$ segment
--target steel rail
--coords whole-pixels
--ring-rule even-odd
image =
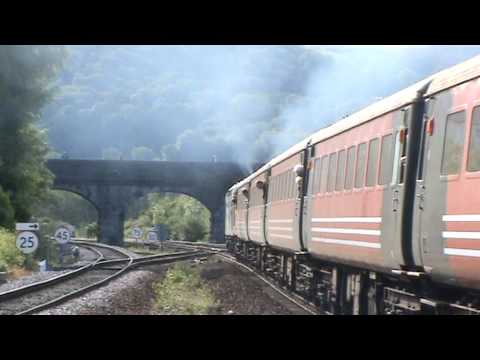
[[[301,308],[305,311],[313,315],[321,315],[320,312],[316,311],[294,299],[292,294],[287,293],[286,291],[275,284],[263,276],[253,269],[248,266],[225,254],[218,253],[214,254],[221,257],[227,261],[243,268],[250,272],[267,284],[272,288],[291,302]],[[304,298],[299,297],[304,301]],[[298,296],[297,294],[293,296]]]
[[[49,301],[20,312],[15,315],[25,315],[34,313],[64,302],[68,300],[106,284],[115,278],[121,275],[128,270],[130,266],[133,262],[133,257],[129,255],[128,262],[125,266],[113,274],[103,279],[92,284],[87,285],[81,288],[74,291],[53,299]]]
[[[102,244],[94,244],[94,246],[116,251],[128,257],[124,259],[113,259],[97,261],[94,266],[90,265],[89,266],[88,270],[113,270],[117,272],[103,279],[92,284],[87,285],[81,288],[46,302],[17,313],[16,315],[25,315],[34,313],[51,307],[57,305],[82,294],[93,290],[101,286],[105,285],[112,280],[118,277],[127,271],[140,266],[157,263],[168,263],[186,260],[197,257],[209,255],[208,252],[198,250],[168,254],[160,254],[143,257],[134,258],[129,254],[121,249],[115,248]],[[102,269],[104,265],[128,262],[119,269]],[[83,243],[76,241],[74,242],[81,246],[86,246]]]
[[[213,248],[213,253],[218,256],[233,264],[243,268],[253,274],[272,288],[288,300],[302,309],[307,312],[313,315],[322,315],[318,310],[311,309],[315,307],[313,305],[307,306],[301,303],[300,301],[305,302],[307,301],[297,294],[290,294],[286,291],[277,285],[260,274],[255,270],[248,266],[238,261],[230,255],[224,254],[223,251],[218,251],[218,248]],[[165,245],[169,246],[186,248],[190,247],[196,247],[195,243],[178,242],[174,242],[170,241]],[[293,297],[298,297],[298,300]]]
[[[48,279],[36,282],[26,285],[8,290],[0,293],[0,303],[9,299],[20,296],[24,294],[32,292],[39,289],[48,287],[52,285],[56,284],[80,275],[88,271],[104,260],[104,255],[100,252],[92,247],[84,245],[80,245],[83,247],[94,252],[99,256],[95,260],[95,261],[63,274],[58,275]]]
[[[190,249],[187,251],[178,252],[166,254],[159,254],[140,257],[134,259],[131,267],[136,267],[142,264],[152,263],[159,262],[163,262],[169,260],[169,258],[176,259],[180,259],[184,257],[195,257],[207,255],[211,254],[208,252],[203,252],[203,253],[199,250],[192,250]],[[105,260],[98,264],[99,268],[105,265],[118,264],[127,261],[127,259],[113,259],[109,260]]]

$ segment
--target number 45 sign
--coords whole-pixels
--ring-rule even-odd
[[[69,242],[71,237],[71,233],[70,232],[67,228],[63,227],[59,227],[56,231],[55,234],[55,238],[59,244],[65,244]]]
[[[25,254],[30,254],[36,251],[37,247],[38,249],[39,240],[36,234],[32,232],[28,231],[23,231],[18,234],[16,241],[16,244],[17,248]]]

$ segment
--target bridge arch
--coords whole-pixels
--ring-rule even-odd
[[[126,217],[130,220],[130,230],[136,221],[140,220],[139,224],[145,225],[146,220],[141,217],[148,212],[152,220],[152,226],[160,224],[165,224],[169,226],[171,235],[177,235],[176,239],[184,239],[199,240],[202,238],[209,239],[214,229],[214,214],[205,204],[189,194],[181,193],[163,192],[155,190],[153,191],[145,191],[143,196],[138,197],[129,206],[126,213]],[[203,235],[200,237],[200,231],[196,232],[193,238],[187,236],[188,233],[197,228],[193,228],[184,220],[193,220],[201,225]],[[153,206],[160,210],[159,214],[153,210]],[[132,235],[126,232],[127,237]],[[205,238],[205,232],[209,234]]]
[[[105,160],[64,160],[56,159],[47,161],[47,166],[55,176],[53,188],[76,193],[92,203],[98,209],[99,238],[100,242],[122,246],[124,237],[123,230],[127,205],[139,197],[144,196],[149,193],[180,193],[193,197],[203,204],[211,213],[211,242],[224,242],[224,194],[231,185],[245,175],[237,164],[227,163],[139,161]]]
[[[213,239],[218,240],[214,242],[222,242],[224,234],[224,223],[225,219],[224,217],[225,207],[223,201],[223,196],[219,201],[215,202],[205,197],[202,193],[198,193],[194,191],[189,191],[181,189],[174,189],[162,187],[150,187],[144,188],[135,189],[132,195],[132,199],[138,199],[148,195],[157,193],[162,194],[182,194],[190,197],[196,200],[204,206],[210,212],[210,234]]]

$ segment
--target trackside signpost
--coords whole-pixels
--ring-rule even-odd
[[[147,236],[149,241],[158,241],[157,233],[154,231],[149,231]]]
[[[138,244],[138,240],[142,237],[143,233],[143,232],[139,227],[135,227],[133,230],[133,235],[136,240],[136,241]]]
[[[59,244],[67,244],[71,239],[71,233],[67,228],[62,226],[57,229],[54,236],[56,240]]]
[[[16,223],[16,230],[19,231],[39,231],[40,228],[39,223]]]
[[[36,231],[39,231],[40,227],[38,223],[17,223],[16,226],[17,233],[16,242],[16,246],[22,253],[26,254],[30,254],[34,253],[37,249],[39,244],[39,237]]]
[[[152,230],[148,232],[147,235],[148,240],[152,242],[159,242],[158,235],[157,231],[153,230]],[[163,251],[163,244],[164,243],[160,242],[160,251]]]

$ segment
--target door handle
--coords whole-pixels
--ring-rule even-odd
[[[425,197],[423,193],[420,193],[415,196],[419,198],[418,206],[420,210],[424,210],[423,203],[424,203],[424,199]]]
[[[399,190],[394,190],[392,200],[392,208],[393,212],[396,212],[398,210],[399,196]]]

